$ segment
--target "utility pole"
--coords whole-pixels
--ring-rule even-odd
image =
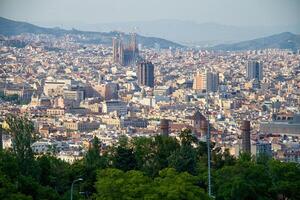
[[[3,133],[2,124],[0,124],[0,151],[2,151],[3,147],[3,142],[2,135]]]
[[[210,130],[209,113],[209,104],[208,100],[209,102],[208,91],[206,87],[206,104],[207,120],[207,133],[206,137],[207,149],[207,157],[208,161],[207,159],[208,171],[208,194],[211,198],[212,197],[211,192],[211,160],[210,156],[211,158],[210,143]]]

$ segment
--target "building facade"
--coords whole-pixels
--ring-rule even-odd
[[[107,113],[116,112],[120,115],[126,115],[127,113],[127,103],[124,102],[119,100],[109,100],[111,101],[107,101],[103,102],[102,111],[103,113]]]
[[[263,68],[262,63],[259,62],[254,60],[250,60],[252,61],[248,61],[246,68],[246,76],[248,80],[250,80],[255,79],[259,81],[263,79]]]
[[[132,32],[129,43],[128,45],[124,45],[124,43],[122,39],[116,37],[112,39],[113,53],[113,60],[114,62],[124,66],[133,65],[135,65],[135,63],[139,53],[138,48],[136,37],[136,34]]]
[[[150,62],[143,62],[139,63],[138,67],[137,71],[138,70],[137,74],[138,78],[138,84],[141,86],[147,86],[153,88],[154,86],[154,65]]]
[[[201,91],[205,90],[209,92],[214,92],[218,91],[219,83],[219,75],[218,73],[208,72],[210,71],[207,71],[203,72],[197,72],[195,76],[194,77],[193,89],[197,91]]]

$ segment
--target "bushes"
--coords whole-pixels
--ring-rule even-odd
[[[130,171],[124,172],[120,170],[116,169],[110,168],[98,171],[96,186],[96,194],[93,196],[97,199],[109,199],[113,200],[126,199],[145,199],[158,200],[162,199],[169,200],[184,199],[188,200],[201,199],[209,199],[207,195],[202,188],[198,187],[198,178],[195,176],[193,176],[186,172],[180,173],[172,168],[167,168],[160,171],[158,177],[153,179],[144,175],[141,171]]]
[[[34,138],[32,124],[24,118],[13,117],[8,120],[10,128],[9,132],[13,135],[13,148],[8,151],[0,151],[0,199],[68,199],[70,195],[70,187],[73,180],[83,177],[83,182],[78,182],[74,188],[74,199],[85,198],[79,195],[79,191],[84,192],[86,199],[146,199],[150,200],[163,199],[169,200],[178,199],[209,199],[205,191],[207,187],[207,163],[206,144],[198,141],[193,136],[190,131],[186,130],[180,134],[180,140],[165,136],[158,136],[150,138],[135,138],[129,142],[126,138],[121,139],[118,145],[110,148],[104,154],[100,156],[101,142],[95,137],[91,147],[83,160],[78,161],[71,165],[49,155],[34,158],[33,153],[29,147]],[[260,158],[256,161],[250,155],[242,154],[238,160],[234,159],[228,152],[221,153],[217,148],[212,150],[212,192],[216,199],[248,199],[300,199],[300,170],[299,165],[292,163],[284,163],[270,159],[263,162]]]

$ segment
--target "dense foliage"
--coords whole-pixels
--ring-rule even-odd
[[[70,199],[70,188],[73,181],[79,178],[84,180],[74,184],[74,199],[105,199],[109,200],[130,199],[157,199],[177,200],[210,199],[207,194],[207,163],[206,144],[198,141],[188,129],[180,133],[180,139],[164,136],[156,136],[151,138],[139,137],[129,141],[126,137],[121,138],[118,144],[101,153],[101,141],[95,138],[84,159],[76,162],[72,165],[62,161],[50,155],[35,156],[29,145],[34,141],[35,136],[31,122],[24,118],[10,116],[7,121],[9,125],[8,133],[13,135],[13,149],[0,151],[0,199],[7,200],[18,199],[22,200],[37,199]],[[300,166],[294,163],[285,163],[265,158],[258,158],[254,159],[249,155],[243,154],[237,159],[233,158],[228,151],[222,152],[212,145],[212,191],[215,199],[295,199],[300,199]]]

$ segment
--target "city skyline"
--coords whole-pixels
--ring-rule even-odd
[[[299,1],[259,0],[247,1],[228,0],[220,1],[188,0],[184,1],[100,0],[29,1],[0,0],[0,199],[37,200],[41,199],[56,200],[108,199],[115,200],[131,199],[172,200],[276,199],[280,200],[299,199],[300,194],[300,27],[295,27],[299,19]],[[119,21],[141,20],[141,24],[123,23],[104,27],[101,23]],[[98,23],[76,29],[70,24],[75,21],[82,23]],[[63,26],[49,28],[42,26],[47,20]],[[214,22],[247,25],[246,28],[219,25]],[[203,21],[213,21],[214,23],[197,24]],[[177,20],[158,20],[162,18],[173,18]],[[267,28],[284,25],[279,29]]]

